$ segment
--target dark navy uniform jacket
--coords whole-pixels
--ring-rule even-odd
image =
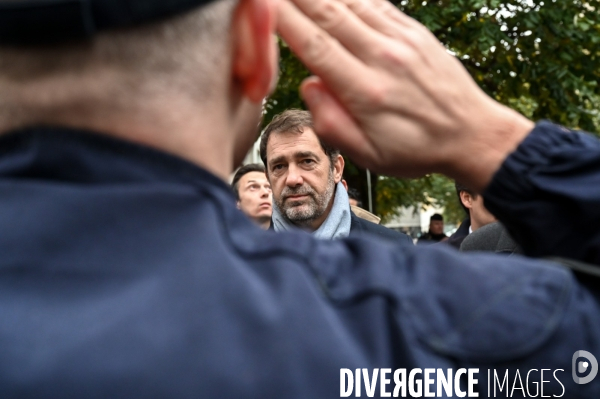
[[[527,258],[461,254],[445,247],[416,247],[374,238],[321,241],[302,233],[276,233],[259,229],[238,211],[228,185],[202,169],[161,152],[98,135],[45,127],[0,136],[0,398],[340,398],[340,369],[401,368],[479,368],[479,397],[487,397],[487,371],[492,369],[501,377],[506,369],[523,377],[535,368],[528,381],[540,383],[539,369],[552,369],[543,376],[544,394],[573,398],[600,398],[600,376],[586,385],[575,384],[571,374],[573,353],[585,349],[600,359],[600,311],[597,287],[559,265]],[[498,213],[532,256],[561,255],[592,261],[600,261],[600,144],[595,139],[541,124],[504,164],[485,194],[486,206]]]

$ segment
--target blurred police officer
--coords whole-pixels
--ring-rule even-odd
[[[420,237],[417,242],[418,245],[424,245],[431,244],[447,240],[448,238],[444,232],[444,220],[442,214],[436,213],[430,217],[429,230]]]
[[[530,254],[568,255],[583,260],[595,257],[588,242],[572,242],[562,234],[549,243],[543,225],[520,213],[557,210],[557,193],[568,196],[593,221],[598,218],[599,184],[589,184],[599,174],[597,141],[544,124],[537,126],[485,96],[462,68],[425,29],[384,2],[301,1],[247,0],[177,0],[0,1],[0,282],[0,391],[3,397],[101,398],[182,397],[328,398],[340,396],[340,369],[416,369],[478,368],[483,382],[488,371],[566,370],[543,385],[545,395],[591,398],[600,396],[598,380],[582,386],[570,377],[572,355],[580,350],[599,353],[600,320],[596,292],[559,266],[523,258],[506,259],[493,256],[464,256],[444,248],[416,248],[362,239],[319,241],[307,234],[263,232],[240,213],[225,179],[242,160],[255,136],[264,96],[272,89],[276,76],[275,26],[307,65],[320,76],[304,83],[302,91],[315,117],[315,130],[369,167],[399,176],[442,171],[478,190],[486,189],[486,205],[498,215],[516,213],[532,238],[522,238]],[[458,156],[467,148],[482,155],[468,164]],[[558,142],[560,174],[548,173]],[[586,162],[586,173],[570,178],[580,170],[572,154]],[[583,202],[579,185],[591,186]],[[477,389],[483,398],[487,391],[484,381]]]

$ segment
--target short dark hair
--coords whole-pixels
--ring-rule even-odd
[[[300,134],[303,133],[305,126],[314,130],[314,126],[312,117],[309,111],[297,109],[289,109],[275,116],[262,133],[260,143],[260,156],[267,169],[268,175],[267,154],[267,147],[269,138],[272,133],[286,133],[291,132]],[[317,136],[321,147],[330,160],[330,167],[332,170],[336,159],[340,152],[339,150],[326,144]]]
[[[252,163],[243,166],[238,169],[233,178],[231,185],[232,190],[233,190],[237,200],[241,199],[240,198],[239,193],[239,180],[246,174],[252,172],[260,172],[265,173],[265,168],[263,165],[256,163]]]
[[[460,196],[460,192],[464,191],[468,193],[474,198],[476,198],[478,194],[471,189],[466,186],[461,184],[461,183],[455,181],[455,187],[458,198],[459,203],[462,208],[463,208],[467,215],[468,216],[470,215],[469,208],[465,207]]]
[[[434,220],[438,221],[442,221],[444,220],[442,215],[438,213],[435,213],[430,217],[430,221],[434,221]]]
[[[357,204],[360,208],[362,205],[362,201],[360,192],[357,189],[353,188],[348,188],[348,197],[357,201]]]

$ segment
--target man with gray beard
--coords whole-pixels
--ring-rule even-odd
[[[276,231],[282,231],[298,229],[310,232],[319,238],[327,239],[344,238],[351,234],[364,233],[374,234],[387,239],[413,244],[407,235],[386,228],[360,218],[353,213],[350,207],[346,189],[341,182],[344,168],[344,159],[338,150],[323,143],[314,132],[311,114],[307,111],[290,109],[274,117],[261,136],[260,153],[267,170],[267,176],[272,186],[274,207],[271,227]]]

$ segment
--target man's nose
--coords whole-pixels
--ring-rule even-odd
[[[271,193],[271,188],[267,187],[263,187],[261,190],[261,198],[268,198]]]
[[[288,173],[286,179],[286,185],[290,187],[295,187],[300,186],[303,184],[303,180],[301,172],[298,168],[292,165],[291,164],[288,168]]]

